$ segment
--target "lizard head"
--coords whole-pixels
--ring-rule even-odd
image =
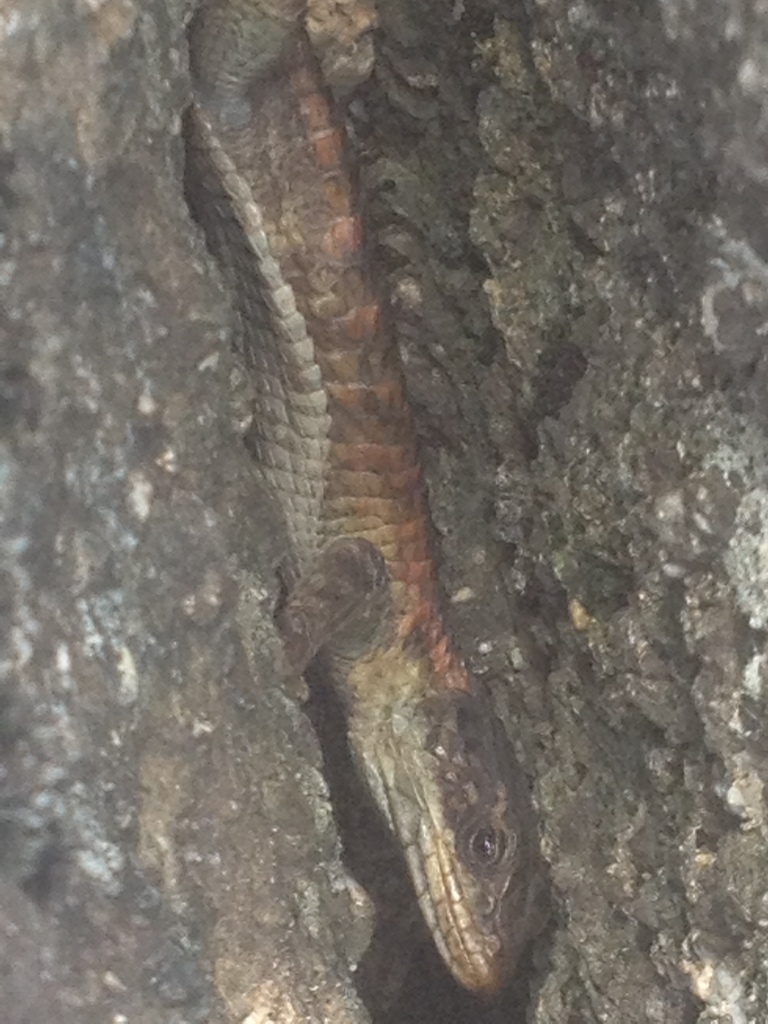
[[[456,693],[433,699],[427,717],[433,723],[426,736],[426,751],[433,760],[434,793],[429,803],[437,812],[429,823],[434,830],[435,856],[423,858],[423,870],[430,896],[421,904],[435,935],[438,948],[457,979],[469,989],[492,995],[510,979],[526,945],[546,924],[545,888],[536,827],[527,781],[516,760],[507,737],[488,700],[472,694]]]
[[[527,944],[541,931],[547,921],[546,888],[528,785],[501,725],[484,696],[462,691],[445,691],[390,711],[386,719],[370,722],[351,739],[365,753],[362,762],[375,797],[400,840],[423,914],[445,963],[460,983],[479,994],[494,995],[509,981]]]

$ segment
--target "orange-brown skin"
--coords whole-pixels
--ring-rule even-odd
[[[284,625],[287,646],[299,668],[331,632],[343,641],[339,682],[349,711],[348,729],[353,752],[381,809],[401,841],[424,914],[446,963],[463,984],[480,992],[495,992],[508,979],[521,949],[542,922],[537,906],[542,888],[530,804],[524,780],[487,701],[467,671],[442,624],[425,489],[397,349],[368,273],[357,193],[345,152],[345,140],[299,19],[299,0],[208,0],[192,29],[191,44],[197,98],[190,124],[190,150],[200,220],[238,299],[256,394],[255,444],[266,480],[282,504],[298,580]],[[375,628],[384,615],[382,556],[393,585],[387,591],[393,629]],[[355,593],[362,580],[371,594]]]
[[[330,401],[331,443],[324,514],[328,530],[366,538],[382,550],[399,594],[396,607],[397,636],[404,643],[416,631],[418,644],[429,652],[438,687],[467,690],[472,688],[463,665],[446,634],[437,606],[436,566],[431,548],[429,516],[412,419],[395,345],[367,275],[362,224],[345,159],[344,139],[308,46],[299,44],[290,80],[316,166],[315,200],[317,241],[306,237],[295,270],[287,273],[315,343],[315,350]],[[334,282],[332,298],[315,304],[302,298],[312,294],[311,281]]]

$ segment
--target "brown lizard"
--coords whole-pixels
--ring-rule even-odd
[[[266,481],[283,509],[297,582],[280,619],[289,659],[300,672],[322,646],[332,650],[335,679],[345,700],[351,749],[378,805],[402,846],[422,911],[446,964],[461,983],[477,992],[495,992],[508,980],[524,947],[542,925],[542,878],[535,824],[525,779],[486,695],[470,675],[442,623],[425,491],[397,348],[367,273],[357,197],[345,154],[345,141],[303,27],[303,0],[207,0],[189,32],[195,94],[189,135],[196,208],[211,247],[237,297],[256,394],[255,443]]]

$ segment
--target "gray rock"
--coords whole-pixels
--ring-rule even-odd
[[[452,5],[381,0],[374,72],[351,104],[377,274],[391,300],[422,440],[451,622],[469,662],[491,689],[533,781],[558,913],[515,988],[496,1006],[480,1006],[451,987],[401,903],[399,868],[382,857],[337,763],[334,808],[358,875],[388,908],[356,980],[376,1020],[522,1021],[526,999],[536,1022],[765,1022],[767,1018],[765,769],[768,479],[766,395],[766,15],[758,5],[536,1],[527,12],[493,1]],[[247,381],[235,352],[231,308],[184,201],[181,115],[188,100],[183,3],[57,5],[36,0],[1,16],[0,437],[3,651],[0,949],[7,1020],[142,1020],[365,1020],[350,974],[366,947],[371,911],[343,869],[317,738],[302,709],[302,685],[286,679],[271,621],[282,533],[240,438],[249,414]]]

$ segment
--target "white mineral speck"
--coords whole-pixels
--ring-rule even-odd
[[[744,676],[744,690],[751,696],[755,698],[759,697],[762,691],[762,687],[761,670],[764,658],[762,654],[756,654],[750,660],[745,667]]]
[[[117,664],[119,679],[118,701],[123,706],[129,706],[135,703],[138,697],[139,687],[139,678],[134,659],[128,647],[123,645],[119,652]]]
[[[142,472],[137,471],[130,474],[129,503],[133,512],[141,522],[145,522],[150,514],[154,489],[152,483]]]
[[[138,411],[145,416],[149,416],[156,412],[157,408],[157,404],[149,391],[145,388],[140,395],[137,402]]]

